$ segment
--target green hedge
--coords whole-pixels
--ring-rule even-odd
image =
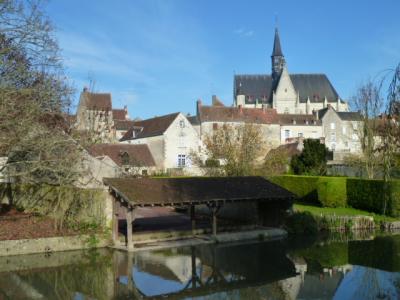
[[[383,214],[384,204],[384,182],[381,180],[373,180],[354,178],[341,177],[307,176],[284,175],[271,177],[267,178],[272,182],[292,192],[297,196],[299,201],[311,204],[316,204],[325,207],[344,207],[348,206],[374,213]],[[385,214],[391,216],[396,217],[400,217],[400,180],[393,180],[388,183],[387,201]]]
[[[346,177],[334,177],[312,176],[304,176],[284,175],[282,176],[275,176],[268,178],[272,182],[294,193],[299,199],[299,201],[319,205],[326,207],[343,207],[347,205],[346,184]]]
[[[352,207],[380,214],[383,214],[385,198],[384,182],[381,180],[376,180],[358,179],[348,178],[347,181],[348,204]],[[395,217],[400,216],[400,181],[396,180],[388,182],[387,191],[386,214]]]
[[[275,176],[267,178],[272,182],[288,190],[296,195],[300,201],[309,203],[314,204],[320,204],[318,200],[317,185],[318,180],[319,176],[305,176],[285,175],[280,176]]]
[[[346,177],[320,177],[317,182],[317,186],[318,200],[323,207],[345,207],[347,204],[347,200]]]

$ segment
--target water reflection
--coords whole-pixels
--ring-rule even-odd
[[[7,257],[0,257],[0,299],[165,299],[251,299],[400,299],[400,237],[396,236],[374,238],[366,241],[340,241],[336,239],[309,240],[303,239],[255,243],[205,245],[164,250],[140,252],[134,254],[118,251],[103,250],[90,253],[80,251],[76,252],[54,253],[50,256],[38,255]]]

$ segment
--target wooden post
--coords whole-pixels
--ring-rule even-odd
[[[129,251],[133,251],[134,247],[133,243],[132,228],[134,219],[133,214],[133,209],[131,208],[126,208],[126,214],[127,232],[127,250]]]
[[[212,233],[215,238],[217,234],[217,216],[218,212],[221,207],[221,204],[216,203],[212,203],[207,205],[210,210],[211,210],[212,216]]]
[[[113,205],[113,209],[112,230],[112,237],[114,245],[117,246],[119,245],[119,229],[118,212],[119,204],[114,196],[112,196]]]
[[[196,206],[192,205],[190,207],[190,213],[191,223],[192,235],[195,235],[196,224],[195,217],[195,207]]]

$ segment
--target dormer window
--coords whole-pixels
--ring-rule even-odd
[[[130,162],[129,155],[127,152],[123,152],[121,155],[122,166],[123,165],[129,165]]]

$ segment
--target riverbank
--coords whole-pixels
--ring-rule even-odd
[[[396,218],[388,216],[373,213],[349,207],[340,207],[336,208],[326,207],[322,207],[301,203],[295,203],[293,207],[294,212],[300,214],[308,214],[312,216],[319,231],[324,230],[330,231],[366,230],[376,229],[389,230],[400,229],[400,218]]]

